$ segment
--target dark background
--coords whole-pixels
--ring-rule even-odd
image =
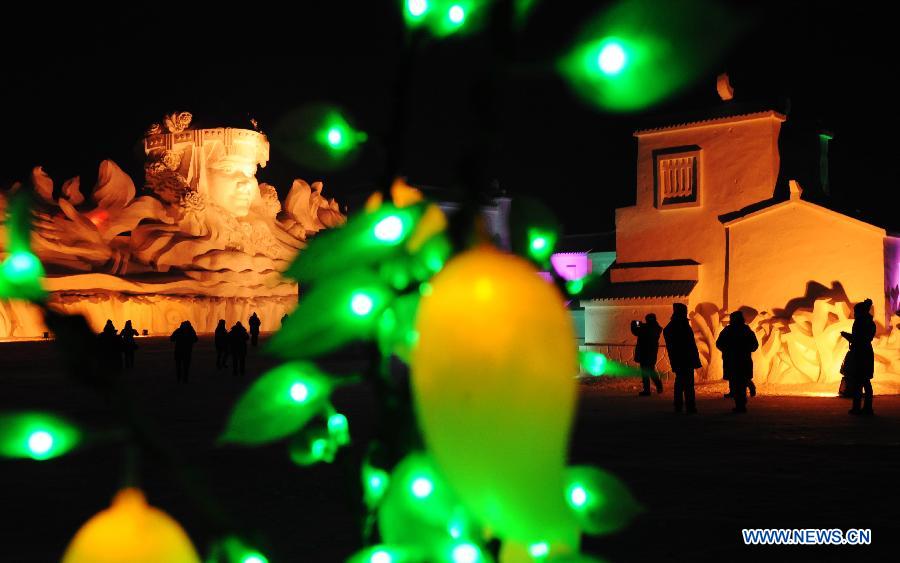
[[[499,186],[511,193],[541,196],[561,217],[567,234],[612,230],[614,208],[633,204],[636,142],[630,134],[652,118],[721,105],[715,91],[715,75],[728,71],[739,102],[761,102],[790,112],[782,133],[783,178],[798,178],[811,198],[818,185],[818,132],[825,127],[834,134],[830,158],[832,197],[827,204],[891,229],[900,227],[895,207],[886,204],[895,148],[882,140],[896,128],[891,80],[895,67],[890,20],[880,7],[862,2],[836,3],[733,2],[729,5],[744,30],[698,81],[646,111],[626,114],[607,113],[582,103],[553,69],[553,62],[567,51],[586,22],[611,3],[540,1],[517,41],[506,43],[512,69],[499,84],[490,52],[496,36],[489,32],[422,44],[403,106],[408,124],[397,154],[399,169],[414,183],[446,188]],[[325,194],[351,205],[383,179],[405,29],[397,2],[306,2],[274,7],[258,5],[194,7],[152,4],[145,9],[57,7],[39,12],[7,9],[0,32],[0,96],[4,125],[0,185],[27,178],[32,167],[41,163],[57,183],[81,174],[83,190],[91,189],[100,160],[111,157],[139,181],[142,175],[136,145],[146,127],[167,112],[189,110],[206,124],[245,124],[251,115],[269,135],[289,111],[317,100],[341,105],[369,138],[353,165],[328,173],[307,168],[273,147],[270,163],[258,176],[285,193],[294,177],[325,180]],[[495,134],[493,149],[480,151],[486,130]],[[687,41],[703,40],[705,29],[697,29]],[[484,92],[494,83],[492,103],[485,103]]]

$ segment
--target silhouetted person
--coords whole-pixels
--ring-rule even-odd
[[[245,362],[247,351],[247,342],[249,336],[246,330],[240,322],[236,322],[229,333],[229,346],[233,362],[233,374],[235,377],[239,373],[244,376],[245,370]]]
[[[875,335],[876,327],[870,312],[873,303],[869,298],[863,302],[854,305],[854,320],[851,333],[841,332],[842,336],[850,342],[848,357],[844,362],[849,362],[849,368],[844,370],[852,387],[853,404],[849,414],[860,414],[873,415],[873,392],[871,382],[874,371],[874,357],[873,348],[871,343]],[[860,406],[863,392],[865,392],[865,400],[862,410]]]
[[[188,381],[193,346],[198,340],[197,334],[189,321],[183,321],[178,329],[173,332],[170,338],[171,341],[175,342],[175,352],[176,374],[177,381]]]
[[[261,322],[255,311],[250,317],[248,321],[249,326],[250,330],[251,345],[255,347],[257,346],[260,329]]]
[[[645,323],[638,321],[631,321],[631,331],[637,338],[634,360],[641,366],[643,390],[638,395],[645,396],[650,395],[650,378],[654,382],[658,393],[662,393],[663,387],[659,374],[655,370],[659,344],[659,338],[663,328],[658,324],[655,314],[646,314]]]
[[[756,387],[752,379],[747,381],[747,387],[749,391],[750,397],[756,397]],[[722,396],[727,399],[733,398],[732,394],[729,392]]]
[[[102,374],[107,377],[113,376],[119,373],[122,368],[122,341],[117,332],[111,320],[107,320],[103,330],[98,336],[97,341],[98,366]]]
[[[288,316],[286,313],[281,319],[281,326],[282,328],[285,324],[288,318]]]
[[[217,356],[216,365],[217,369],[227,368],[227,362],[229,351],[229,335],[225,320],[220,319],[215,330],[215,335],[214,340]]]
[[[133,328],[131,320],[127,320],[120,334],[124,359],[124,368],[130,368],[134,366],[134,353],[138,346],[135,340],[135,336],[138,335],[138,331]]]
[[[694,381],[694,370],[702,367],[693,332],[688,319],[687,305],[680,303],[674,303],[672,317],[663,332],[666,347],[671,367],[675,374],[674,393],[674,408],[676,412],[681,412],[684,405],[688,414],[696,412]]]
[[[734,413],[745,413],[747,400],[746,392],[748,383],[753,377],[753,363],[751,355],[759,346],[756,336],[750,328],[746,325],[741,311],[735,311],[730,314],[730,323],[721,332],[716,342],[717,348],[722,351],[724,377],[729,383],[729,390],[735,402]]]

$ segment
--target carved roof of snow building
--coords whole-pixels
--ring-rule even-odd
[[[714,107],[668,115],[652,116],[645,120],[643,126],[638,128],[633,135],[637,137],[667,131],[709,125],[716,125],[767,118],[773,118],[783,122],[787,119],[788,112],[787,108],[781,109],[782,103],[742,103],[726,102]]]
[[[685,297],[689,296],[696,284],[697,280],[658,280],[654,281],[645,281],[610,283],[592,295],[589,301],[607,301],[627,299],[649,299]]]
[[[771,198],[736,211],[719,216],[720,222],[726,226],[731,226],[740,222],[792,205],[816,211],[864,228],[877,231],[885,235],[885,229],[873,224],[850,216],[824,206],[800,199],[781,199]]]

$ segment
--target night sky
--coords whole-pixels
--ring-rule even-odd
[[[540,1],[519,39],[502,44],[511,61],[507,74],[497,74],[491,49],[499,37],[489,32],[423,44],[415,60],[404,107],[407,124],[396,160],[411,182],[444,188],[473,187],[483,191],[498,185],[512,194],[538,195],[561,216],[567,233],[590,233],[613,229],[613,208],[633,203],[636,142],[630,133],[661,116],[718,106],[714,77],[724,70],[730,74],[738,102],[770,102],[775,109],[791,108],[782,133],[783,174],[798,178],[814,198],[817,179],[819,129],[833,132],[830,163],[833,194],[828,204],[893,229],[900,228],[896,210],[895,180],[896,150],[890,140],[896,129],[892,82],[897,67],[889,18],[861,2],[832,7],[830,3],[745,2],[729,6],[743,30],[695,83],[646,111],[627,114],[606,113],[581,102],[553,69],[553,62],[570,48],[582,25],[610,3]],[[362,2],[300,2],[283,9],[217,5],[218,14],[188,13],[174,4],[152,4],[144,12],[57,8],[5,17],[0,42],[0,90],[5,126],[0,181],[5,187],[41,163],[59,185],[66,178],[81,174],[83,187],[92,185],[100,159],[111,158],[139,179],[141,168],[135,147],[146,127],[167,112],[189,110],[204,123],[241,124],[250,115],[269,136],[288,112],[315,101],[338,103],[370,138],[356,161],[342,170],[327,173],[306,168],[273,146],[270,164],[258,176],[286,193],[292,178],[324,179],[326,195],[342,202],[355,202],[384,178],[404,28],[396,1]],[[702,41],[706,31],[700,25],[686,41]]]

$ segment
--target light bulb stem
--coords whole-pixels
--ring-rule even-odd
[[[122,488],[140,488],[140,449],[133,440],[129,439],[124,446],[124,458],[123,469]]]

